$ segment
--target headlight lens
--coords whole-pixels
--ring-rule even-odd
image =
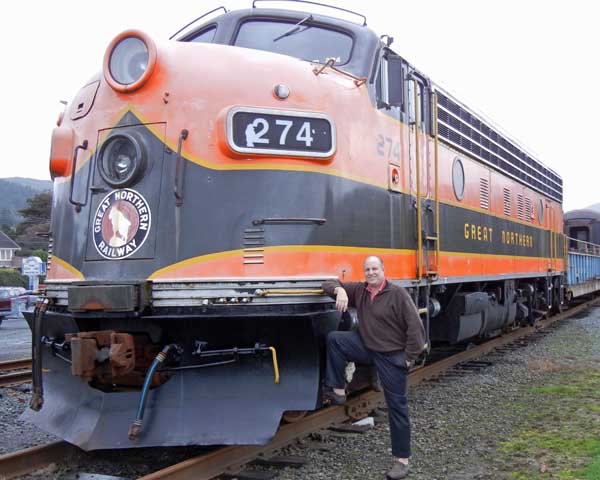
[[[124,32],[116,37],[109,46],[104,57],[104,77],[111,87],[120,92],[129,92],[137,90],[147,81],[155,67],[157,56],[157,51],[154,42],[143,32],[132,30]]]
[[[121,40],[115,47],[110,57],[109,66],[111,76],[119,83],[123,85],[129,85],[139,80],[147,69],[148,65],[149,55],[146,45],[138,38],[131,37]]]
[[[109,138],[102,146],[99,155],[99,160],[98,164],[100,174],[107,183],[114,187],[123,187],[132,184],[141,174],[146,164],[145,151],[141,142],[133,136],[128,134],[117,134]]]

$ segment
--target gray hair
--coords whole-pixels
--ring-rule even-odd
[[[374,255],[366,258],[363,263],[363,270],[365,266],[368,260],[375,260],[379,262],[380,265],[382,270],[384,270],[384,262],[378,256],[374,256]]]

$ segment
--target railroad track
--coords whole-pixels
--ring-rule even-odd
[[[0,362],[0,383],[0,387],[6,387],[31,382],[31,358],[26,359],[23,359]],[[13,372],[17,370],[20,371]]]
[[[196,480],[210,480],[222,474],[233,474],[242,470],[245,465],[257,459],[267,458],[276,451],[313,432],[338,424],[366,416],[376,408],[385,405],[383,393],[370,390],[350,398],[345,405],[325,408],[310,414],[295,423],[282,425],[271,442],[263,446],[230,446],[217,449],[210,453],[191,458],[137,479],[140,480],[180,480],[192,478]],[[519,340],[545,330],[553,324],[577,314],[600,302],[600,299],[593,299],[558,315],[541,321],[533,327],[525,327],[497,338],[414,371],[409,374],[409,384],[413,386],[441,375],[453,367],[475,360],[493,351],[514,343]],[[7,480],[29,473],[46,466],[58,458],[65,458],[77,452],[78,448],[66,442],[55,442],[0,456],[0,480]]]

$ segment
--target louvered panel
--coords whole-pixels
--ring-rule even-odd
[[[499,168],[514,178],[523,182],[532,188],[537,188],[529,182],[528,174],[519,170],[515,169],[515,167],[505,160],[501,159],[497,153],[491,153],[474,142],[472,142],[460,132],[448,125],[449,128],[439,132],[441,138],[446,140],[457,147],[472,154],[481,160],[491,165]],[[558,192],[545,186],[539,181],[535,180],[540,186],[539,191],[547,192],[550,197],[557,198]],[[500,154],[503,150],[497,145],[490,142],[490,147]]]
[[[510,216],[511,212],[510,189],[506,188],[503,189],[504,209],[504,213],[506,216]]]
[[[517,216],[519,220],[524,220],[525,216],[524,211],[524,200],[523,195],[519,194],[517,196]]]
[[[243,261],[244,264],[264,264],[264,250],[265,244],[264,233],[264,229],[260,228],[249,228],[244,230],[244,238]]]
[[[437,94],[438,102],[438,122],[440,122],[439,135],[442,139],[464,151],[472,154],[477,158],[499,169],[533,189],[543,193],[556,200],[562,202],[563,191],[561,178],[522,150],[518,146],[490,127],[473,113],[466,109],[438,90]]]
[[[533,208],[532,201],[529,197],[525,197],[525,213],[526,221],[532,222],[533,218]]]
[[[489,180],[486,178],[480,178],[480,207],[484,209],[489,209]]]

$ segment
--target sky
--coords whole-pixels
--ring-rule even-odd
[[[600,202],[600,156],[597,151],[600,77],[598,14],[594,3],[587,0],[556,1],[506,0],[355,1],[328,0],[331,4],[358,11],[366,16],[368,24],[376,33],[394,36],[394,50],[472,109],[482,113],[523,145],[539,160],[562,176],[564,185],[564,211],[583,207]],[[2,71],[0,89],[3,95],[0,137],[3,145],[0,178],[18,176],[49,180],[48,165],[51,133],[62,107],[60,100],[70,101],[91,76],[101,69],[105,49],[114,36],[128,28],[138,28],[159,39],[167,39],[183,25],[210,9],[223,5],[230,9],[251,7],[251,0],[210,1],[105,0],[98,2],[59,0],[48,1],[14,2],[0,29]],[[260,1],[263,6],[285,4]]]

